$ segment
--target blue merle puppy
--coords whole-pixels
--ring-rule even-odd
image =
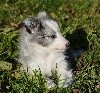
[[[59,26],[58,25],[54,20],[50,19],[46,13],[47,12],[39,12],[38,16],[34,17],[32,17],[28,18],[23,21],[22,31],[20,37],[19,47],[20,53],[19,61],[23,66],[25,68],[29,67],[28,73],[33,74],[33,70],[38,70],[40,69],[42,74],[47,77],[47,84],[49,88],[54,87],[55,85],[55,83],[50,78],[52,75],[52,70],[56,70],[60,80],[59,85],[60,86],[66,87],[70,85],[72,80],[72,69],[69,69],[69,67],[68,60],[65,60],[66,56],[64,54],[65,50],[68,48],[69,42],[68,40],[67,40],[61,35]],[[65,80],[65,83],[61,83],[64,82]]]

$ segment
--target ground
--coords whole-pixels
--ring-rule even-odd
[[[100,52],[99,54],[100,48],[100,0],[0,0],[0,91],[3,93],[55,93],[100,93]],[[17,59],[18,55],[18,46],[19,34],[20,30],[19,29],[19,25],[23,19],[27,18],[27,17],[36,15],[39,11],[45,11],[55,20],[56,20],[60,27],[62,33],[64,37],[65,37],[71,42],[70,46],[74,49],[84,49],[84,53],[82,53],[80,57],[76,58],[76,62],[75,65],[76,65],[74,73],[74,80],[72,84],[72,85],[67,88],[58,88],[56,85],[53,89],[49,89],[45,87],[45,81],[41,74],[39,73],[33,72],[37,74],[36,75],[31,77],[24,73],[23,74],[18,71],[19,64],[14,60]],[[55,74],[53,78],[56,78]]]

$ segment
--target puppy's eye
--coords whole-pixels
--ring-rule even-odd
[[[42,36],[42,38],[46,38],[47,39],[52,38],[52,39],[56,38],[56,35],[51,35],[49,36]]]
[[[43,36],[40,38],[45,39],[49,39],[49,36]]]
[[[42,38],[47,38],[44,36],[42,36]]]

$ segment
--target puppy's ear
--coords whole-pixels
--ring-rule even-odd
[[[48,14],[44,11],[38,13],[38,18],[47,19],[48,18]]]
[[[29,34],[32,34],[33,32],[33,34],[37,31],[41,31],[42,27],[42,26],[41,22],[37,19],[33,18],[28,18],[30,19],[26,19],[22,24],[23,26]]]

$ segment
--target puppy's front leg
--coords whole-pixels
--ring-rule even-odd
[[[64,68],[60,68],[59,72],[58,70],[59,82],[59,87],[67,87],[71,84],[73,79],[72,78],[72,69],[68,70],[67,70]]]

